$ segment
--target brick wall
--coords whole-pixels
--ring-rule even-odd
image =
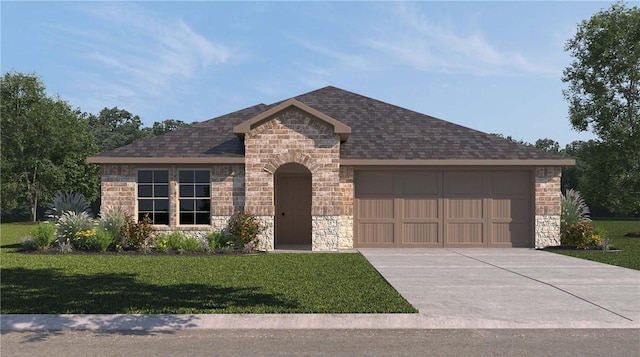
[[[190,166],[172,165],[163,167],[158,165],[101,165],[101,211],[120,207],[133,216],[137,216],[137,169],[168,169],[170,180],[169,187],[170,207],[169,226],[157,226],[157,230],[173,230],[178,229],[189,232],[206,231],[224,228],[226,221],[233,212],[243,210],[245,201],[244,170],[244,165],[204,165]],[[178,214],[179,190],[178,173],[179,169],[209,169],[211,173],[211,205],[212,223],[211,227],[193,226],[178,226]]]
[[[318,224],[314,224],[312,236],[314,250],[336,250],[339,228],[333,229],[340,213],[340,178],[339,155],[340,143],[339,136],[333,132],[333,128],[326,123],[310,116],[296,108],[289,108],[270,119],[258,124],[245,135],[245,209],[265,219],[275,216],[274,187],[274,175],[280,166],[287,163],[297,163],[306,167],[312,173],[312,215]],[[269,232],[266,236],[273,237],[273,232]],[[321,216],[334,218],[317,219]],[[266,244],[273,246],[272,242]]]
[[[132,215],[136,214],[136,199],[137,195],[136,190],[136,167],[133,165],[101,165],[101,211],[106,211],[119,208]]]

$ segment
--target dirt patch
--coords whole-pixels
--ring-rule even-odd
[[[640,231],[636,231],[638,232],[629,232],[624,235],[626,237],[640,238]]]

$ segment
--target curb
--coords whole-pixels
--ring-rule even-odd
[[[616,329],[622,328],[640,329],[640,323],[635,322],[625,323],[612,323],[588,321],[557,322],[553,321],[530,322],[526,323],[511,321],[483,320],[472,320],[432,317],[422,314],[193,314],[171,315],[167,314],[149,315],[74,314],[66,315],[7,314],[0,316],[0,331],[78,330],[107,331],[119,330],[158,331],[196,329],[209,330],[232,329],[401,329],[572,329],[581,328]]]

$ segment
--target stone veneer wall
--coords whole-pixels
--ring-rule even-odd
[[[252,128],[245,136],[245,209],[266,220],[271,219],[269,229],[261,235],[262,243],[269,250],[274,248],[273,218],[275,214],[274,191],[274,175],[280,166],[287,163],[298,163],[308,168],[312,175],[312,250],[336,250],[338,246],[338,233],[340,210],[340,196],[339,155],[340,143],[339,136],[333,132],[333,128],[328,124],[310,116],[297,108],[289,108]]]
[[[538,248],[560,244],[560,220],[561,208],[560,204],[561,196],[560,182],[561,182],[561,167],[537,167],[535,170],[535,247]]]

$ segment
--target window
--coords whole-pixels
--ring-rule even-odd
[[[141,221],[145,215],[148,215],[153,224],[164,225],[169,225],[169,174],[168,170],[138,170],[138,220]]]
[[[211,213],[211,200],[210,189],[211,187],[210,170],[180,170],[179,173],[179,224],[184,225],[210,225]]]

